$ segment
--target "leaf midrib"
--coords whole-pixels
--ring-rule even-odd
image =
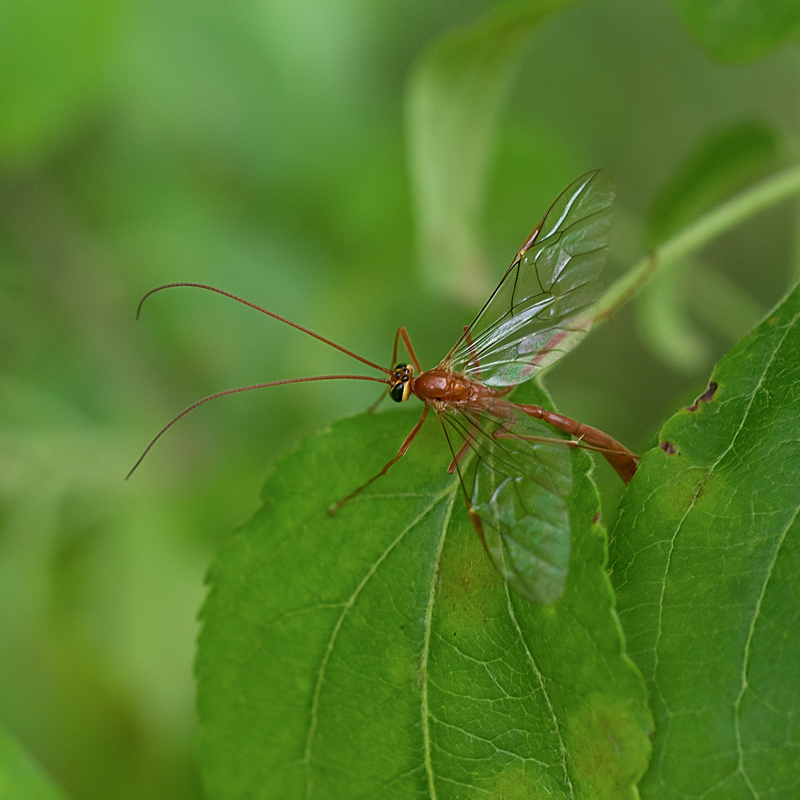
[[[423,740],[423,755],[430,796],[430,800],[436,800],[437,796],[435,784],[435,777],[431,755],[432,749],[430,727],[430,710],[428,702],[428,674],[427,669],[431,638],[433,612],[442,554],[447,532],[452,515],[457,490],[460,486],[459,481],[452,481],[447,490],[451,495],[449,505],[442,524],[430,581],[424,626],[424,635],[420,666],[421,702],[421,725]]]
[[[312,753],[315,733],[317,727],[319,702],[327,666],[339,632],[347,616],[360,594],[388,556],[415,527],[449,494],[450,503],[442,530],[432,575],[428,606],[426,612],[424,642],[421,667],[423,707],[427,708],[427,677],[425,672],[430,636],[430,624],[432,612],[432,605],[441,554],[443,548],[447,525],[451,517],[454,500],[459,485],[458,481],[451,481],[447,487],[431,497],[430,503],[420,511],[384,550],[367,571],[351,595],[342,606],[342,611],[331,631],[331,635],[321,661],[312,699],[309,728],[302,762],[306,770],[306,796],[308,800],[312,797],[314,788],[312,772]],[[430,738],[427,729],[427,719],[423,716],[423,738],[426,770],[432,793],[431,798],[435,800],[432,769],[430,767]]]

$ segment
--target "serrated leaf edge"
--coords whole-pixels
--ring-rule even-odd
[[[533,655],[529,648],[517,619],[514,609],[511,596],[506,583],[505,585],[509,616],[519,637],[521,643],[525,651],[526,657],[535,675],[553,722],[553,726],[558,740],[564,779],[570,798],[575,797],[574,787],[570,779],[567,763],[568,754],[559,728],[558,719],[553,706],[542,674],[537,665]]]
[[[703,486],[719,463],[731,450],[748,417],[756,396],[787,337],[800,318],[800,314],[796,314],[784,324],[784,334],[774,347],[771,357],[762,370],[759,380],[750,395],[739,426],[731,438],[729,445],[705,471],[705,476],[698,485],[694,495],[678,525],[670,541],[670,547],[665,566],[658,606],[658,632],[653,648],[655,658],[652,685],[665,709],[670,708],[661,691],[656,675],[658,667],[658,655],[663,629],[663,621],[664,601],[676,538],[683,528],[683,524],[695,506],[695,501]],[[736,773],[740,775],[755,797],[757,793],[749,780],[743,767],[744,754],[742,746],[739,713],[740,703],[747,687],[747,667],[749,656],[749,647],[764,595],[778,554],[788,531],[800,512],[800,507],[784,530],[780,540],[776,545],[771,564],[765,575],[763,585],[754,609],[742,658],[741,687],[733,706],[734,716],[734,726],[738,759]]]

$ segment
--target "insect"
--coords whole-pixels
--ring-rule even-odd
[[[328,510],[333,514],[383,475],[407,452],[432,408],[442,425],[452,456],[449,471],[458,473],[472,522],[492,561],[512,589],[533,602],[552,603],[563,594],[570,556],[570,524],[566,498],[573,486],[568,446],[587,448],[601,453],[627,484],[637,468],[638,457],[604,432],[536,405],[514,403],[506,397],[513,387],[536,376],[579,342],[592,326],[594,305],[600,294],[600,275],[607,256],[614,191],[611,175],[600,169],[582,176],[563,191],[518,251],[494,292],[445,357],[431,370],[423,371],[404,326],[395,335],[391,370],[380,366],[328,339],[238,296],[204,284],[180,283],[159,286],[142,297],[137,314],[150,294],[176,286],[193,286],[222,294],[302,331],[385,375],[326,375],[267,382],[219,392],[199,400],[176,416],[156,434],[131,470],[128,478],[160,437],[184,415],[212,399],[239,392],[298,382],[341,379],[374,381],[388,385],[388,396],[402,403],[414,396],[425,403],[420,419],[382,470]],[[468,454],[475,455],[476,467],[469,476],[465,468]],[[401,341],[411,363],[396,361]],[[570,440],[553,438],[553,428],[569,434]]]

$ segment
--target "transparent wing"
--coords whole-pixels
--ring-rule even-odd
[[[507,403],[507,416],[499,417],[485,412],[475,413],[449,410],[442,413],[443,420],[460,436],[467,439],[477,457],[477,464],[470,493],[473,521],[493,563],[511,588],[530,601],[542,604],[554,603],[563,594],[569,564],[571,545],[570,524],[566,498],[573,486],[570,449],[554,439],[555,431],[544,423],[529,416]],[[539,441],[522,437],[538,437]]]
[[[609,173],[600,170],[585,174],[572,184],[558,197],[534,233],[519,252],[495,291],[469,328],[442,362],[441,366],[479,379],[486,385],[497,387],[515,385],[530,379],[577,344],[590,328],[593,320],[593,308],[601,289],[599,277],[607,256],[614,192],[613,181]]]

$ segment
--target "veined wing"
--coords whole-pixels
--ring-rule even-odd
[[[537,229],[517,255],[498,286],[469,328],[442,362],[442,366],[481,380],[486,385],[497,387],[515,385],[530,379],[575,346],[588,331],[593,321],[593,307],[601,291],[599,277],[606,260],[615,192],[611,175],[601,169],[584,175],[569,186],[552,205]]]
[[[493,563],[511,588],[530,601],[542,604],[554,603],[563,594],[569,565],[571,546],[570,522],[566,499],[572,488],[571,454],[568,447],[554,439],[555,431],[541,421],[530,417],[510,403],[505,404],[508,416],[447,410],[441,413],[444,421],[461,436],[468,439],[477,458],[471,494],[473,522]]]

